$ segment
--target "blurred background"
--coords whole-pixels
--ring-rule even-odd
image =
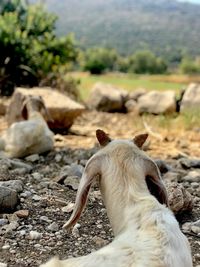
[[[128,90],[135,90],[138,86],[150,89],[162,90],[168,88],[177,90],[192,81],[199,81],[200,67],[200,1],[152,0],[143,0],[139,1],[133,0],[86,0],[82,1],[74,0],[65,0],[61,1],[51,0],[40,1],[30,0],[1,0],[0,11],[0,91],[1,95],[11,95],[16,86],[26,86],[45,85],[52,86],[69,93],[77,98],[79,89],[79,95],[83,101],[88,97],[91,86],[98,80],[121,86]]]

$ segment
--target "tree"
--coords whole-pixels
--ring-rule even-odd
[[[155,56],[154,54],[147,50],[143,51],[139,51],[134,54],[130,57],[129,62],[130,67],[129,68],[130,72],[133,72],[139,74],[152,74],[165,73],[167,69],[167,65],[164,61],[164,60],[160,58]]]
[[[87,71],[89,71],[93,74],[101,74],[106,71],[111,71],[115,70],[117,62],[118,57],[117,53],[114,49],[98,48],[93,48],[91,49],[90,49],[86,52],[83,64],[83,69]]]
[[[0,12],[0,77],[0,93],[4,95],[10,95],[13,91],[15,86],[20,86],[24,85],[29,86],[38,85],[42,79],[46,77],[50,72],[56,73],[61,65],[68,66],[77,59],[77,50],[72,36],[57,38],[55,34],[55,28],[56,16],[45,11],[44,7],[38,4],[32,5],[28,5],[27,1],[23,0],[4,1]]]
[[[185,57],[181,62],[181,63],[179,67],[180,71],[184,74],[200,74],[200,63],[187,57]]]

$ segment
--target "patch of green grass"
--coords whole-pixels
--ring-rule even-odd
[[[185,84],[183,83],[179,83],[164,81],[156,80],[154,76],[148,75],[141,75],[143,76],[137,75],[116,74],[94,75],[88,75],[78,74],[78,73],[74,76],[80,80],[80,90],[81,98],[84,100],[88,98],[91,89],[96,82],[99,82],[111,84],[117,87],[125,89],[129,92],[139,88],[144,88],[148,90],[175,90],[178,94]]]

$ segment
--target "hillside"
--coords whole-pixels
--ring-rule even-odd
[[[57,33],[61,35],[73,32],[83,48],[94,46],[102,46],[113,47],[122,53],[131,53],[138,49],[152,49],[155,53],[164,55],[166,57],[177,57],[180,51],[194,55],[198,54],[200,50],[200,33],[199,29],[200,21],[200,5],[178,2],[174,0],[92,0],[86,0],[82,1],[76,0],[65,0],[61,1],[51,0],[46,0],[45,2],[49,10],[56,13],[59,17],[57,25]]]

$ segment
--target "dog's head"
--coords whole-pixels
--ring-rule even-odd
[[[137,183],[142,182],[141,179],[145,179],[146,185],[150,193],[155,196],[158,201],[162,204],[168,205],[168,202],[166,190],[161,178],[159,170],[156,164],[148,157],[145,154],[142,150],[142,147],[146,140],[149,134],[143,134],[135,136],[133,140],[112,140],[105,132],[101,130],[96,130],[96,136],[98,141],[102,149],[93,156],[88,162],[82,176],[77,194],[74,210],[68,222],[64,226],[64,228],[68,228],[72,226],[76,223],[80,216],[86,204],[89,191],[93,182],[96,177],[102,177],[102,170],[105,169],[106,162],[105,161],[107,156],[111,158],[114,157],[117,159],[119,164],[116,167],[120,168],[123,164],[123,160],[129,161],[129,164],[126,164],[126,168],[130,167],[130,163],[137,162],[138,166],[135,167],[140,169],[140,173],[142,174],[138,179]],[[131,168],[131,174],[134,178],[134,169]],[[136,159],[136,161],[132,161],[132,158]],[[131,181],[129,179],[129,184]]]

